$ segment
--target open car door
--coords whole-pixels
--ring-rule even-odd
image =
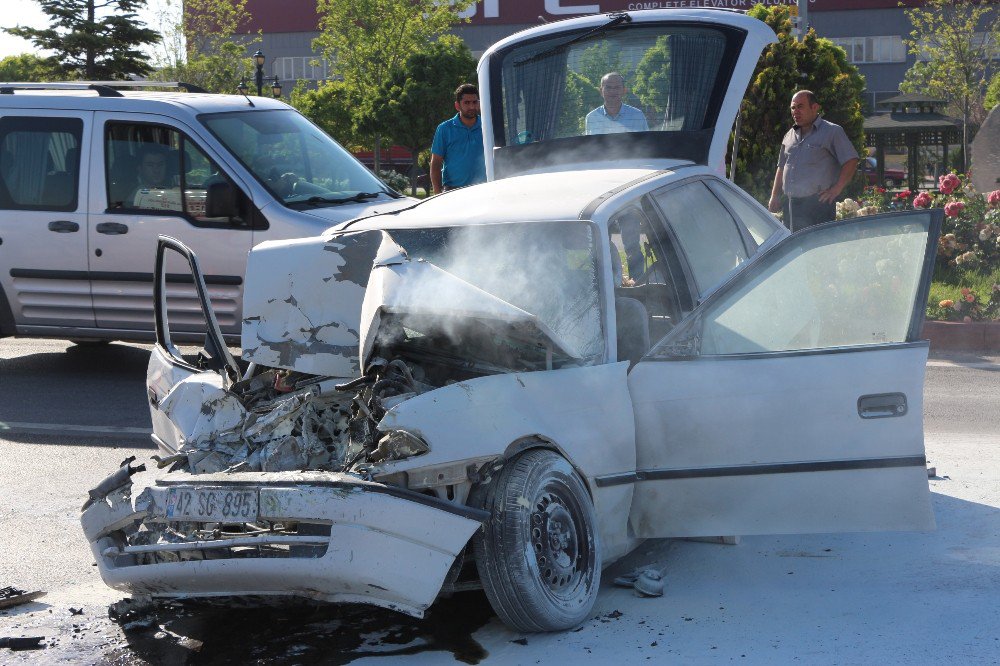
[[[598,484],[635,483],[629,526],[637,537],[702,536],[933,529],[922,430],[922,393],[928,342],[918,341],[942,217],[939,210],[887,214],[813,227],[787,238],[712,295],[632,369],[628,384],[636,413],[637,473],[600,479]]]
[[[226,345],[214,312],[201,268],[196,255],[184,243],[162,234],[158,239],[154,278],[154,313],[156,340],[147,369],[147,397],[149,401],[153,428],[152,438],[163,455],[176,454],[184,436],[165,414],[165,410],[170,402],[197,400],[196,408],[211,395],[219,399],[227,394],[225,389],[240,378],[240,368]],[[187,310],[197,309],[205,320],[204,342],[197,358],[185,358],[172,341],[168,313],[168,299],[179,296],[168,289],[166,267],[168,250],[179,254],[188,266],[198,299],[197,304]],[[179,398],[183,392],[169,396],[184,379],[199,376],[201,387],[196,391],[187,390],[185,397]],[[200,408],[193,411],[199,421],[211,417],[221,419],[218,414],[205,413]],[[214,411],[222,410],[223,403],[217,401]]]

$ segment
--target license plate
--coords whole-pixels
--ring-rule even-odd
[[[165,512],[166,518],[173,520],[189,520],[203,522],[252,522],[258,519],[258,490],[234,490],[215,488],[173,488],[168,491]]]

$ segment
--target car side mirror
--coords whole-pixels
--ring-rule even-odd
[[[207,185],[206,200],[206,217],[213,218],[225,217],[230,219],[238,215],[236,188],[228,181],[211,182]]]

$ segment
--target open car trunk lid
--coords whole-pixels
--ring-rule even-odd
[[[568,167],[605,168],[631,161],[654,165],[676,158],[722,168],[730,132],[762,49],[776,40],[773,32],[764,23],[742,14],[720,10],[662,9],[589,16],[548,24],[518,33],[493,45],[480,60],[479,75],[487,174],[490,179]],[[599,90],[602,76],[616,72],[623,75],[627,90],[623,102],[642,112],[649,131],[613,127],[614,134],[592,133],[585,116],[603,106]]]

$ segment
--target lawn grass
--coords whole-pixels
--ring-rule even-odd
[[[985,271],[975,270],[962,270],[952,267],[944,269],[938,267],[935,272],[928,297],[927,310],[927,319],[943,319],[942,311],[937,305],[943,300],[959,301],[962,297],[961,288],[968,288],[975,294],[979,302],[986,303],[990,300],[993,285],[1000,283],[1000,268]]]

